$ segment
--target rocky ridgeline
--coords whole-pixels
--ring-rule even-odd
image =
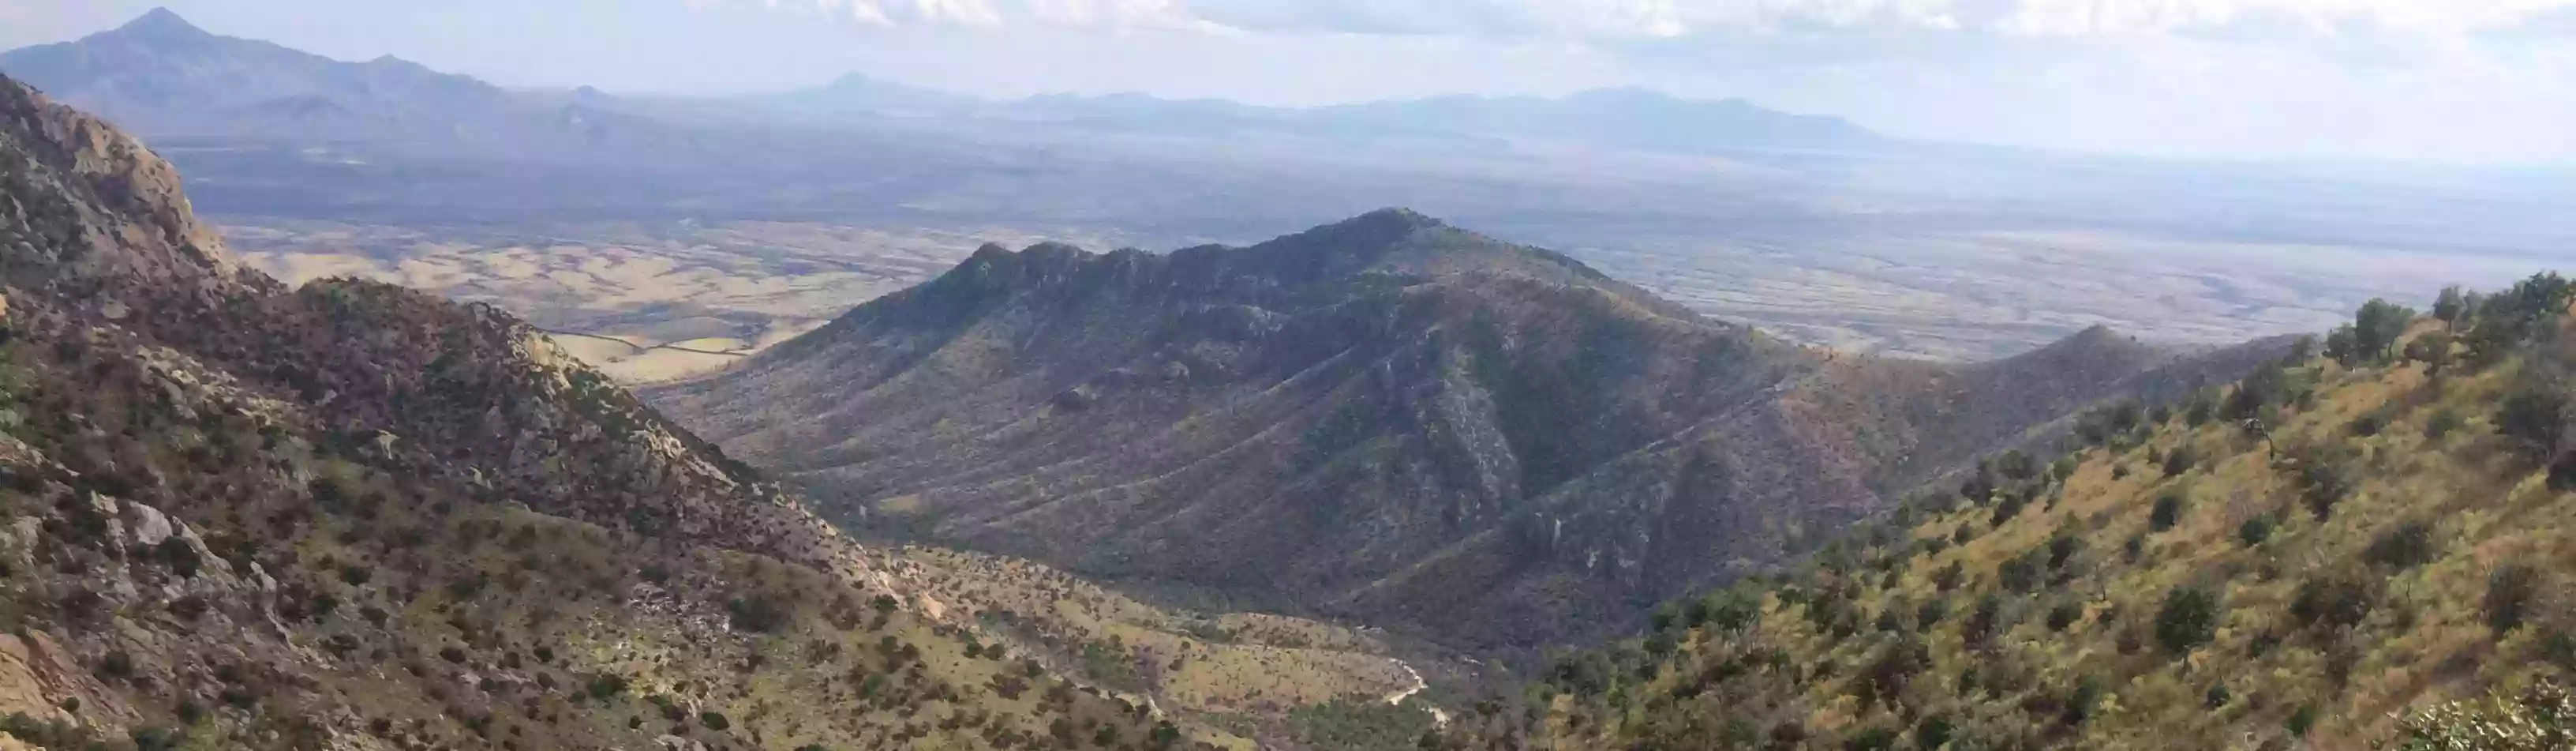
[[[692,748],[1020,747],[1073,731],[1155,750],[1183,746],[1183,731],[1163,718],[977,650],[971,632],[908,611],[854,545],[787,492],[670,423],[508,313],[379,284],[332,279],[291,290],[236,263],[190,211],[171,167],[116,130],[1,77],[0,84],[0,518],[0,748],[522,749]]]

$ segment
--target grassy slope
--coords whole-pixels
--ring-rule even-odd
[[[1415,687],[1415,681],[1381,640],[1340,626],[1289,616],[1247,613],[1202,614],[1166,610],[1029,561],[937,548],[909,547],[882,551],[876,568],[896,578],[898,587],[926,594],[947,620],[971,623],[1046,663],[1119,695],[1173,712],[1192,733],[1223,745],[1248,748],[1257,740],[1311,747],[1316,739],[1301,737],[1286,723],[1292,711],[1355,696],[1381,698]]]
[[[2543,593],[2562,589],[2576,567],[2576,495],[2550,489],[2544,475],[2496,432],[2492,416],[2527,366],[2517,359],[2475,374],[2460,366],[2436,379],[2421,364],[2347,368],[2316,358],[2291,368],[2319,386],[2311,401],[2273,413],[2270,443],[2226,419],[2194,425],[2180,412],[2134,439],[2079,451],[2063,481],[2043,481],[2036,501],[1999,523],[1998,503],[1972,504],[1950,494],[1937,512],[1906,514],[1880,529],[1863,531],[1816,569],[1768,587],[1753,584],[1677,611],[1668,630],[1564,662],[1540,694],[1548,704],[1460,729],[1482,741],[1541,739],[1551,748],[1932,748],[1926,725],[1949,724],[1949,748],[2290,748],[2360,749],[2390,734],[2395,714],[2430,701],[2511,690],[2576,667],[2567,651],[2570,620],[2552,594],[2527,625],[2500,635],[2486,623],[2484,603],[2493,571],[2511,562],[2543,571]],[[2221,605],[2209,642],[2177,651],[2158,639],[2157,618],[2172,592],[2188,586],[2215,593]],[[2348,450],[2360,483],[2322,518],[2312,510],[2300,468],[2323,455],[2310,446]],[[2330,614],[2310,622],[2295,605],[2303,586],[2348,581],[2364,615],[2346,627]],[[2430,527],[2428,560],[2372,563],[2365,551],[2413,522]],[[1730,601],[1757,605],[1749,623],[1702,622]],[[2169,477],[2161,459],[2187,445],[2203,460]],[[2256,516],[2278,521],[2267,541],[2248,545],[2240,532]],[[2154,529],[2155,506],[2166,496],[2182,499],[2174,526]],[[2026,555],[2034,573],[2024,590],[2007,587],[2005,569]],[[2047,561],[2053,538],[2080,540],[2061,567]],[[1980,631],[1979,605],[1992,598],[1992,631]],[[1937,583],[1954,564],[1962,574],[1954,589]],[[2462,418],[2447,430],[2430,429],[2439,414]]]
[[[878,615],[865,594],[837,576],[764,556],[679,544],[532,512],[455,485],[376,469],[362,447],[340,447],[312,430],[296,406],[263,398],[164,350],[130,349],[105,335],[86,348],[19,341],[0,349],[7,415],[0,539],[0,610],[27,670],[0,669],[0,713],[23,713],[0,731],[58,747],[153,745],[135,732],[194,748],[647,747],[665,733],[723,748],[995,748],[1048,735],[1059,718],[1088,737],[1113,724],[1130,745],[1144,742],[1153,720],[1123,703],[1083,693],[1005,657],[969,653],[975,637],[900,609]],[[146,545],[139,497],[152,497],[181,533],[174,543]],[[1016,697],[995,688],[1014,679],[1032,686]],[[105,457],[76,459],[87,472],[69,471],[53,457]]]

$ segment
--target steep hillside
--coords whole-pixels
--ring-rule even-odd
[[[836,519],[889,534],[922,534],[1037,559],[1092,575],[1189,582],[1286,609],[1352,615],[1482,647],[1550,642],[1619,623],[1684,586],[1799,549],[1812,534],[1881,508],[1887,495],[2105,396],[2175,358],[2098,332],[2021,361],[1967,368],[1834,358],[1700,317],[1549,251],[1502,243],[1405,210],[1386,210],[1258,245],[1096,255],[1056,244],[1012,252],[990,246],[936,281],[878,300],[721,376],[648,392],[657,405],[716,442],[813,490]],[[1886,396],[1867,389],[1882,382],[1907,386]]]
[[[2412,749],[2562,749],[2576,733],[2561,686],[2576,674],[2576,532],[2565,521],[2576,509],[2570,374],[2576,360],[2568,284],[2551,274],[2485,299],[2447,293],[2435,319],[2377,302],[2327,341],[2322,357],[2305,346],[2228,388],[2207,390],[2170,410],[2113,409],[2085,422],[2062,457],[2011,452],[1985,462],[1955,489],[1926,495],[1829,546],[1794,574],[1751,581],[1662,607],[1645,637],[1562,658],[1529,694],[1420,743],[1420,748],[2123,749],[2362,749],[2393,741]],[[2500,701],[2430,707],[2495,694]]]
[[[913,607],[868,556],[775,487],[668,423],[504,313],[374,284],[323,281],[293,291],[233,263],[216,237],[196,222],[169,165],[117,130],[0,77],[0,534],[0,743],[55,748],[393,749],[398,748],[1006,748],[1080,736],[1106,746],[1173,747],[1186,732],[1145,707],[1080,688]]]

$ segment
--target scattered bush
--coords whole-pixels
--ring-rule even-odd
[[[585,686],[585,692],[593,699],[606,699],[624,693],[629,687],[629,680],[623,675],[608,673],[602,673],[592,677]]]
[[[2003,603],[1999,595],[1989,594],[1981,598],[1976,608],[1961,626],[1962,637],[1970,646],[1982,646],[2003,629],[2001,610]]]
[[[202,560],[195,548],[184,539],[176,535],[172,535],[153,547],[153,556],[179,576],[185,578],[194,578],[202,566]]]
[[[2164,458],[2163,473],[2168,477],[2177,477],[2188,472],[2201,462],[2200,452],[2191,444],[2187,442],[2178,446]]]
[[[2275,530],[2275,522],[2270,515],[2257,515],[2246,520],[2240,525],[2237,536],[2240,541],[2248,547],[2257,547],[2269,540]]]
[[[2084,546],[2084,540],[2071,529],[2061,529],[2052,536],[2048,548],[2048,564],[2051,569],[2064,570]]]
[[[2356,626],[2367,620],[2378,599],[2376,579],[2360,573],[2339,571],[2311,577],[2303,581],[2295,592],[2290,608],[2291,615],[2305,625],[2340,628]]]
[[[1859,731],[1846,739],[1844,745],[1845,751],[1887,751],[1896,747],[1899,736],[1896,730],[1883,727],[1871,727]]]
[[[2179,489],[2170,489],[2158,496],[2153,505],[2150,516],[2150,525],[2152,530],[2158,532],[2168,531],[2178,524],[2184,511],[2185,497]]]
[[[2083,609],[2080,604],[2072,602],[2061,602],[2051,608],[2046,617],[2046,625],[2051,632],[2062,632],[2082,618]]]
[[[2482,610],[2487,624],[2499,634],[2512,631],[2525,623],[2540,589],[2540,573],[2537,569],[2519,564],[2504,564],[2493,571],[2489,578],[2488,589],[2483,599]]]
[[[2313,705],[2303,705],[2294,710],[2286,722],[2285,727],[2292,736],[2302,738],[2306,737],[2313,728],[2318,718],[2318,709]]]
[[[2494,419],[2498,433],[2516,441],[2528,455],[2536,461],[2554,457],[2559,451],[2567,419],[2568,399],[2558,388],[2527,380],[2504,398]]]
[[[2426,564],[2438,557],[2439,549],[2434,537],[2434,530],[2431,524],[2420,520],[2410,520],[2377,536],[2363,552],[2364,560],[2373,564],[2403,570]]]
[[[756,595],[750,597],[736,598],[728,603],[729,622],[734,629],[758,633],[772,633],[785,625],[789,618],[789,613],[786,607],[775,598],[765,595]]]
[[[2425,434],[2428,439],[2438,441],[2465,426],[2465,421],[2457,411],[2447,408],[2435,412],[2427,421],[2425,428]]]
[[[2298,460],[2303,499],[2318,519],[2329,518],[2332,509],[2358,489],[2360,477],[2354,461],[2347,452],[2333,449],[2318,449],[2305,452]]]
[[[2453,362],[2454,340],[2450,334],[2436,331],[2420,336],[2406,346],[2403,353],[2407,360],[2423,363],[2429,374],[2438,375]]]
[[[2155,620],[2155,634],[2157,641],[2169,651],[2180,654],[2213,640],[2220,617],[2220,603],[2217,596],[2203,589],[2186,587],[2173,590],[2165,600]]]
[[[1999,564],[1997,574],[1999,583],[2008,590],[2020,593],[2028,593],[2037,589],[2041,581],[2045,549],[2035,549]]]

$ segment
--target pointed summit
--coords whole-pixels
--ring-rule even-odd
[[[206,36],[205,32],[166,7],[156,7],[117,29],[121,33],[157,38],[188,38]]]

